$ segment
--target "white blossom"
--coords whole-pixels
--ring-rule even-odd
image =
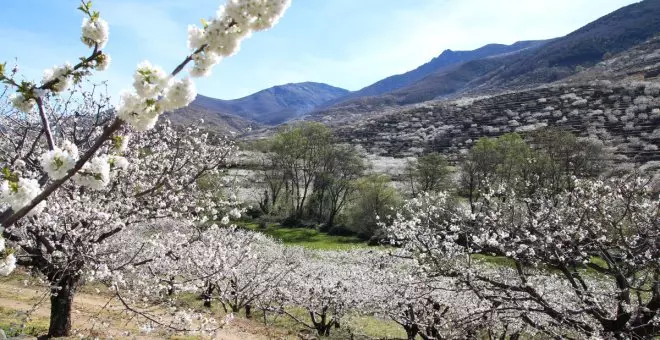
[[[36,179],[19,178],[17,182],[10,182],[6,180],[0,184],[0,201],[10,206],[15,211],[17,211],[29,204],[33,199],[41,193],[41,189]],[[35,212],[36,207],[31,211]]]
[[[194,65],[190,71],[190,75],[194,77],[206,76],[210,74],[212,66],[218,63],[222,57],[227,57],[233,55],[239,50],[241,41],[250,36],[252,32],[268,29],[275,25],[284,12],[290,5],[290,0],[230,0],[218,10],[216,17],[206,24],[203,29],[191,25],[188,29],[188,47],[195,51],[205,45],[205,50],[193,57]]]
[[[73,81],[71,73],[73,72],[73,68],[71,64],[67,63],[61,66],[56,66],[51,69],[44,70],[43,83],[47,83],[56,80],[52,87],[52,90],[57,93],[65,91],[72,85]]]
[[[7,276],[13,272],[13,271],[16,267],[16,259],[14,255],[15,254],[10,254],[5,258],[1,260],[0,261],[0,276]]]
[[[99,156],[93,158],[83,166],[83,167],[74,177],[74,181],[79,185],[91,188],[92,189],[99,190],[105,187],[110,182],[110,166],[107,156]]]
[[[108,41],[109,35],[109,28],[108,23],[104,20],[100,18],[92,19],[88,18],[84,18],[82,25],[82,34],[81,41],[90,48],[97,44],[99,49],[103,49]]]
[[[192,50],[198,50],[201,46],[205,44],[205,34],[204,30],[194,25],[188,25],[188,48]]]
[[[216,54],[212,52],[205,51],[201,53],[197,54],[193,57],[194,65],[190,70],[189,73],[192,77],[205,77],[210,75],[212,67],[216,65],[220,62],[222,58]]]
[[[149,334],[153,332],[153,327],[151,324],[147,323],[140,326],[140,332],[144,334]]]
[[[10,100],[13,106],[20,111],[26,113],[31,113],[37,104],[34,98],[30,98],[26,100],[24,95],[21,93],[15,93],[10,96]]]
[[[182,80],[173,80],[171,85],[166,90],[161,101],[162,108],[166,111],[172,111],[187,106],[195,99],[197,94],[195,85],[189,77]]]
[[[51,179],[56,180],[63,178],[75,165],[78,159],[78,149],[76,145],[68,141],[63,141],[62,148],[56,147],[52,150],[45,152],[40,159],[40,164],[44,170],[48,174]]]
[[[126,91],[121,94],[119,106],[117,110],[119,118],[130,124],[132,128],[138,131],[144,131],[152,129],[157,122],[159,115],[163,112],[161,107],[154,99],[145,99],[138,95],[128,91]]]
[[[97,57],[94,68],[98,71],[104,71],[108,69],[111,63],[111,58],[109,54],[105,53],[103,53]]]
[[[239,209],[233,208],[235,209],[230,210],[229,214],[232,218],[237,219],[239,219],[241,216],[241,211]]]
[[[137,67],[134,77],[133,86],[137,94],[143,98],[155,98],[167,87],[170,77],[162,68],[153,65],[148,61],[142,61]]]
[[[128,169],[129,165],[129,161],[125,157],[113,155],[109,155],[111,156],[108,156],[108,161],[112,169],[120,169],[124,170]]]
[[[128,135],[119,136],[121,140],[117,149],[118,152],[122,153],[127,151],[131,136],[130,134],[126,134]]]

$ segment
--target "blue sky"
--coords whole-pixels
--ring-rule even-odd
[[[352,90],[357,90],[387,76],[404,72],[423,64],[446,49],[461,50],[475,49],[488,43],[512,43],[519,40],[542,39],[562,36],[610,12],[637,1],[625,0],[293,0],[293,4],[277,26],[269,31],[257,33],[244,42],[240,52],[214,68],[213,76],[197,81],[199,93],[222,99],[238,98],[271,86],[293,82],[311,81],[322,82]],[[112,56],[112,64],[109,70],[100,74],[94,79],[109,81],[109,93],[114,95],[131,84],[131,76],[138,62],[147,59],[169,71],[187,55],[186,38],[188,24],[199,24],[200,19],[213,16],[222,0],[95,0],[94,5],[110,25],[110,40],[105,50]],[[29,79],[40,79],[44,69],[69,61],[73,63],[88,50],[79,40],[82,15],[76,9],[79,3],[75,0],[30,0],[12,1],[2,0],[3,19],[0,23],[0,61],[8,61],[11,65],[17,57],[22,75]]]

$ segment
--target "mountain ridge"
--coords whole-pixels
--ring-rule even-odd
[[[309,112],[327,101],[349,93],[350,91],[323,83],[310,82],[290,83],[271,87],[237,99],[227,100],[218,99],[199,94],[191,105],[209,112],[215,112],[220,115],[231,115],[260,124],[275,125],[294,118]],[[170,114],[176,116],[183,111],[179,111]]]
[[[514,53],[497,55],[469,61],[438,70],[409,85],[378,96],[362,97],[324,107],[309,114],[312,118],[319,115],[329,115],[346,111],[353,113],[361,111],[368,112],[380,107],[413,104],[435,99],[454,98],[463,95],[476,95],[497,93],[503,91],[529,88],[563,79],[579,72],[581,67],[590,67],[602,61],[606,56],[629,49],[651,38],[660,32],[660,0],[645,0],[621,8],[590,23],[562,37],[552,39],[535,49],[520,50]]]
[[[584,68],[594,66],[613,54],[629,49],[660,33],[660,0],[645,0],[621,8],[590,23],[562,37],[546,40],[521,41],[510,45],[498,44],[488,44],[472,51],[456,51],[447,49],[428,62],[410,71],[384,78],[359,90],[352,92],[326,84],[313,82],[293,83],[275,86],[244,97],[231,100],[222,100],[199,95],[193,103],[207,112],[240,117],[245,120],[267,125],[277,125],[287,121],[305,119],[328,121],[323,117],[338,118],[342,115],[353,115],[405,105],[420,103],[432,100],[500,93],[505,91],[520,90],[554,82],[577,74]]]
[[[529,40],[527,41],[518,41],[509,45],[496,43],[492,43],[485,45],[473,50],[461,50],[455,51],[450,49],[446,49],[438,56],[412,70],[400,74],[389,76],[363,88],[329,103],[335,104],[355,98],[382,95],[404,87],[422,79],[432,73],[463,63],[470,61],[494,56],[502,54],[511,53],[526,49],[538,47],[552,40]]]

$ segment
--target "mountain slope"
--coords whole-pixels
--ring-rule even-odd
[[[468,61],[439,69],[408,85],[380,95],[371,97],[357,97],[314,112],[312,116],[335,114],[345,111],[353,113],[361,111],[370,111],[380,107],[417,103],[438,98],[454,97],[466,94],[481,94],[496,93],[505,90],[526,88],[559,80],[575,74],[583,67],[593,66],[608,56],[628,49],[647,40],[660,32],[660,0],[647,0],[621,8],[563,37],[554,39],[534,48],[521,49],[513,52]]]
[[[626,50],[651,38],[660,32],[660,0],[647,0],[626,6],[599,19],[563,37],[550,42],[533,53],[530,57],[520,61],[503,71],[495,77],[494,84],[506,84],[510,86],[515,86],[533,83],[542,83],[554,81],[576,72],[576,66],[592,66],[606,58],[606,56]]]
[[[552,40],[537,49],[501,58],[500,63],[486,62],[485,59],[469,62],[449,72],[443,73],[437,72],[407,87],[393,93],[403,104],[427,100],[461,91],[472,92],[518,88],[552,82],[574,74],[582,67],[590,67],[603,60],[605,56],[626,50],[649,39],[660,32],[660,0],[648,0],[624,7],[599,19],[563,37]],[[464,76],[464,73],[476,75],[472,80],[465,83],[463,87],[455,86],[456,91],[447,91],[447,82],[452,82],[457,75]],[[476,68],[483,70],[479,73],[469,72]]]
[[[265,124],[277,124],[309,112],[330,100],[343,96],[350,91],[321,83],[305,82],[303,83],[293,83],[269,88],[245,97],[233,100],[221,100],[200,95],[195,99],[194,104],[209,111],[234,115],[246,119]]]
[[[198,124],[202,118],[205,126],[216,131],[226,134],[241,134],[253,129],[257,129],[263,126],[256,122],[227,113],[223,110],[220,111],[209,109],[200,105],[196,101],[186,107],[172,112],[168,112],[164,114],[164,118],[169,119],[174,125],[185,125]],[[212,100],[212,98],[198,96],[198,100],[201,97]]]
[[[539,40],[535,41],[523,41],[517,42],[511,45],[497,44],[489,44],[474,50],[466,51],[453,51],[449,49],[442,52],[439,56],[411,71],[401,74],[388,77],[377,82],[362,89],[351,93],[346,96],[339,99],[339,101],[345,101],[354,98],[370,96],[377,96],[400,89],[422,79],[430,74],[444,70],[455,65],[496,55],[510,53],[522,50],[536,48],[546,43],[548,40]]]

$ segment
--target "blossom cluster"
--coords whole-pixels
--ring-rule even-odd
[[[84,44],[91,48],[98,46],[99,49],[103,49],[107,43],[109,38],[109,25],[104,19],[93,16],[89,18],[84,18],[82,24],[82,34],[81,39]]]
[[[70,88],[73,82],[73,67],[70,63],[66,63],[61,66],[55,66],[51,69],[45,70],[43,77],[43,83],[47,83],[54,82],[52,86],[52,91],[56,93],[60,93],[65,91]]]
[[[216,17],[209,22],[205,22],[204,29],[190,25],[188,35],[188,45],[193,51],[191,57],[194,64],[189,73],[192,77],[208,76],[213,66],[220,62],[221,58],[230,56],[237,52],[241,41],[255,31],[265,30],[276,24],[280,17],[290,4],[290,0],[230,0],[226,5],[220,8]],[[123,91],[118,111],[118,117],[127,122],[137,131],[144,131],[153,128],[162,113],[184,107],[191,103],[196,98],[196,90],[194,84],[189,78],[178,80],[167,74],[162,68],[152,65],[147,60],[138,65],[134,76],[133,91]]]
[[[5,180],[0,183],[0,203],[9,206],[15,211],[22,209],[41,193],[41,189],[37,180],[25,178],[18,178],[18,181]],[[38,214],[45,205],[41,204],[31,210],[30,215]]]
[[[23,93],[15,93],[10,96],[11,102],[15,108],[21,112],[30,114],[36,105],[36,100],[30,97],[26,97]]]
[[[103,71],[107,69],[111,61],[111,57],[108,54],[101,51],[107,43],[109,38],[109,26],[107,22],[101,18],[99,13],[91,10],[91,1],[83,4],[84,5],[78,8],[88,16],[83,19],[81,30],[81,41],[90,48],[94,48],[93,54],[88,58],[83,57],[81,63],[75,67],[67,62],[62,65],[44,70],[41,87],[37,88],[34,84],[28,83],[20,84],[18,92],[12,94],[11,100],[14,107],[20,111],[26,113],[30,113],[37,104],[36,98],[43,97],[48,89],[55,94],[61,93],[68,90],[77,79],[86,74],[86,69],[94,69],[98,71]]]
[[[99,156],[93,158],[83,166],[83,167],[73,178],[75,182],[79,185],[99,190],[105,187],[110,182],[110,164],[107,156]]]
[[[6,248],[5,240],[0,236],[0,276],[7,276],[15,269],[16,265],[16,258],[12,252],[9,252],[9,249]]]
[[[56,180],[60,179],[66,176],[69,171],[74,168],[79,156],[78,149],[76,145],[68,141],[63,141],[61,149],[60,147],[56,147],[52,150],[45,152],[40,159],[40,164],[44,170],[49,176],[51,179]]]
[[[192,51],[202,50],[193,56],[194,65],[190,71],[191,75],[195,77],[208,76],[213,66],[220,62],[222,58],[233,55],[238,51],[242,39],[249,37],[253,31],[261,31],[271,28],[277,23],[284,12],[290,5],[290,0],[229,0],[224,6],[220,7],[215,18],[205,24],[203,28],[191,25],[188,30],[188,46]]]
[[[181,80],[174,79],[161,68],[153,65],[147,61],[138,64],[133,83],[134,91],[125,91],[121,94],[119,106],[117,110],[118,117],[130,124],[136,131],[145,131],[153,128],[162,113],[184,107],[194,100],[196,96],[196,90],[193,82],[188,78]]]

